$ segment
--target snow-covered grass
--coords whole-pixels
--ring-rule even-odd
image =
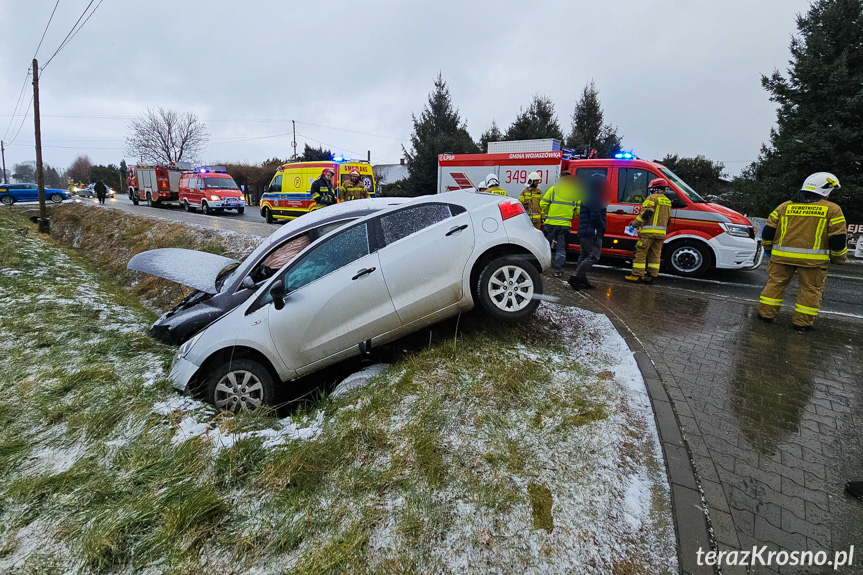
[[[474,317],[462,318],[457,336],[452,321],[391,348],[388,366],[377,366],[347,379],[331,394],[319,398],[282,420],[266,414],[223,416],[196,400],[176,396],[163,376],[172,351],[145,336],[149,313],[106,278],[86,270],[56,247],[35,237],[28,223],[0,216],[0,368],[6,377],[6,401],[0,402],[0,573],[252,573],[672,573],[677,571],[667,483],[646,392],[631,352],[604,316],[546,304],[529,323],[507,327]]]

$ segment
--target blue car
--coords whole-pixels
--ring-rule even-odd
[[[0,204],[9,205],[21,201],[38,201],[38,188],[37,184],[31,183],[19,183],[17,184],[0,184]],[[46,188],[45,189],[45,197],[52,202],[58,203],[71,198],[71,194],[65,189]]]

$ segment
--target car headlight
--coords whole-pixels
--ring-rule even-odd
[[[213,201],[219,201],[220,199],[221,198],[217,195],[211,195],[210,198]]]
[[[752,227],[744,225],[720,222],[720,226],[723,228],[725,232],[732,236],[739,237],[744,237],[748,238],[752,237],[751,233]]]
[[[187,356],[188,354],[203,335],[203,331],[194,336],[179,347],[177,355],[177,359],[181,359]]]

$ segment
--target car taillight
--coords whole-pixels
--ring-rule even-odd
[[[526,213],[524,206],[518,201],[513,199],[510,199],[499,202],[499,207],[502,220],[506,221],[507,220],[520,214]]]

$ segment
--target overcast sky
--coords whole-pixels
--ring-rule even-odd
[[[374,163],[398,162],[411,133],[411,114],[420,112],[439,70],[475,140],[494,118],[504,130],[535,92],[547,94],[555,103],[561,127],[568,133],[573,106],[586,82],[595,80],[608,121],[617,126],[625,147],[650,160],[671,153],[706,156],[724,162],[732,176],[756,157],[775,120],[775,109],[760,84],[760,74],[786,68],[795,13],[807,11],[809,0],[703,0],[533,1],[340,2],[127,0],[94,0],[99,7],[83,28],[44,70],[40,84],[44,162],[66,168],[79,153],[87,154],[94,163],[117,163],[125,157],[123,142],[130,118],[155,105],[199,114],[212,135],[203,161],[259,161],[291,154],[290,119],[297,120],[298,143],[322,144],[349,157],[363,158],[370,149]],[[18,133],[21,118],[10,118],[34,53],[57,0],[1,0],[0,7],[0,133],[7,142],[6,165],[34,159],[32,111]],[[37,56],[44,66],[91,0],[61,0]],[[28,84],[22,101],[24,110],[32,92]]]

